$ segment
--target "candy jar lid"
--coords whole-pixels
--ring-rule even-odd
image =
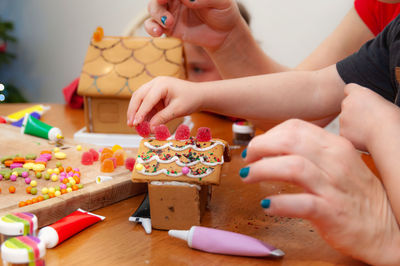
[[[38,221],[37,217],[33,214],[25,212],[19,212],[17,213],[13,213],[5,215],[0,217],[0,234],[12,236],[27,235],[35,235],[38,228]]]
[[[234,133],[245,134],[250,134],[254,133],[254,127],[250,122],[246,121],[241,121],[233,123],[232,128],[232,129]]]
[[[9,263],[20,264],[32,263],[44,257],[46,252],[45,243],[38,238],[33,236],[21,236],[17,237],[11,238],[4,242],[1,246],[1,255],[3,260]]]

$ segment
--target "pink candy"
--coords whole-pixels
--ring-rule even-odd
[[[27,172],[22,172],[21,176],[24,178],[28,177],[29,175],[29,173]]]
[[[92,152],[84,152],[82,155],[81,159],[81,163],[84,165],[92,165],[94,160]]]
[[[177,129],[175,135],[175,139],[178,140],[186,140],[190,138],[190,130],[188,126],[183,124],[181,124]]]
[[[125,166],[129,171],[133,171],[133,170],[135,163],[135,158],[129,157],[125,160]]]
[[[60,189],[66,189],[67,187],[67,185],[63,183],[63,184],[60,185]]]
[[[155,129],[155,136],[157,140],[165,140],[171,136],[171,135],[167,126],[162,124],[162,125],[157,126]]]
[[[10,169],[19,168],[20,168],[24,165],[21,163],[13,163],[10,165]]]
[[[190,169],[189,168],[185,166],[185,167],[182,168],[182,174],[187,175],[190,171]]]
[[[211,139],[212,138],[210,129],[207,127],[200,127],[197,132],[197,133],[196,137],[197,141],[204,142],[210,141]]]
[[[17,180],[17,176],[13,174],[10,176],[10,180],[12,181],[16,181]]]
[[[135,128],[139,135],[145,138],[149,136],[151,132],[150,127],[150,125],[148,121],[143,121],[142,123],[138,124]]]
[[[93,149],[91,149],[88,151],[92,154],[93,158],[93,161],[98,161],[99,159],[99,153]]]
[[[28,177],[26,178],[25,179],[25,183],[29,185],[31,183],[31,179]]]

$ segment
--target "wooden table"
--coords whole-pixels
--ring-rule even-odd
[[[47,250],[46,265],[228,265],[363,265],[356,261],[335,251],[322,240],[314,228],[306,220],[281,217],[272,217],[264,214],[259,204],[260,200],[271,194],[296,192],[300,189],[291,184],[276,183],[244,184],[240,179],[238,172],[244,165],[240,155],[242,149],[232,150],[232,162],[224,165],[221,185],[214,188],[210,206],[201,223],[205,226],[223,229],[249,235],[269,243],[283,250],[287,254],[282,260],[273,260],[265,258],[249,258],[211,254],[190,249],[183,241],[169,237],[166,231],[153,230],[152,235],[146,235],[142,227],[128,222],[128,218],[142,201],[143,195],[128,199],[93,212],[106,217],[104,221],[94,225],[73,237],[54,249]],[[50,104],[51,110],[43,115],[42,120],[56,127],[60,127],[66,137],[70,137],[84,125],[83,110],[72,109],[64,105],[58,104]],[[195,126],[194,130],[202,126],[207,126],[211,128],[213,136],[232,142],[231,121],[213,115],[202,113],[197,113],[191,116]],[[28,104],[0,104],[0,115],[5,115],[29,106]]]

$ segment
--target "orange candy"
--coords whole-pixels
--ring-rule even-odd
[[[66,194],[67,192],[67,190],[65,189],[61,189],[61,194]]]
[[[61,174],[62,171],[63,173],[64,171],[64,167],[61,166],[59,167],[58,168]]]
[[[73,176],[73,178],[76,182],[76,184],[79,184],[80,182],[80,178],[76,176]]]
[[[114,151],[113,153],[112,149],[108,148],[104,148],[101,153],[102,154],[108,153],[112,155],[113,155]]]
[[[106,159],[102,162],[101,167],[101,172],[110,173],[114,171],[114,164],[112,160],[110,159]]]
[[[124,151],[122,150],[117,150],[114,154],[115,159],[116,157],[116,162],[117,166],[123,166],[125,162],[124,155]]]
[[[25,158],[21,157],[15,157],[13,160],[14,163],[25,163]]]
[[[75,191],[79,189],[80,188],[76,185],[72,185],[72,190]]]
[[[13,160],[6,160],[5,162],[4,160],[4,164],[6,167],[10,167],[13,162]]]
[[[26,202],[22,201],[20,202],[19,202],[18,206],[21,207],[23,207],[27,205]]]
[[[10,194],[11,193],[15,193],[16,189],[14,186],[10,186],[9,189]]]
[[[72,169],[70,166],[69,166],[68,166],[65,171],[68,173],[73,170]]]
[[[27,200],[26,203],[26,205],[30,205],[33,204],[32,200]]]
[[[104,35],[104,32],[102,27],[97,27],[96,31],[93,34],[93,39],[97,42],[101,41]]]
[[[64,178],[62,181],[62,183],[67,184],[69,182],[68,178]]]
[[[29,186],[26,188],[26,192],[29,194],[31,194],[31,190],[32,188],[33,187]]]
[[[46,150],[44,150],[39,153],[41,154],[47,154],[45,153],[49,154],[52,154],[52,151]]]
[[[102,162],[106,159],[113,157],[113,154],[107,153],[102,154],[104,153],[102,153],[100,157],[100,162]]]
[[[33,198],[32,201],[33,204],[38,202],[38,199],[37,198]]]
[[[39,202],[43,201],[44,199],[44,197],[42,196],[38,196],[37,198]]]
[[[53,192],[49,192],[48,194],[50,198],[54,198],[55,197],[55,193]]]

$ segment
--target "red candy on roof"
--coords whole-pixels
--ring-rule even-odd
[[[171,136],[171,135],[167,126],[162,124],[162,125],[157,126],[155,129],[155,138],[158,140],[165,140]]]
[[[148,121],[143,121],[142,123],[138,124],[135,128],[136,130],[139,134],[141,136],[144,138],[148,137],[150,135],[151,131],[150,129],[150,125]]]
[[[178,140],[186,140],[190,138],[190,130],[188,126],[183,124],[182,124],[180,125],[179,125],[176,131],[175,135],[175,139]]]
[[[196,137],[197,141],[204,142],[210,141],[212,139],[211,132],[210,128],[206,127],[200,127],[198,129]]]

